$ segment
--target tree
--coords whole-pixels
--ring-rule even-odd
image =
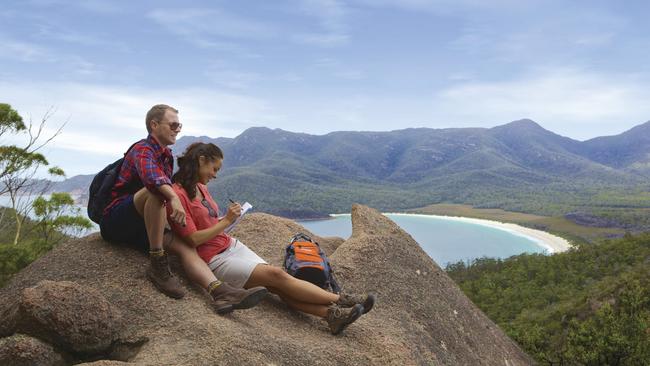
[[[27,133],[27,141],[23,147],[12,145],[0,145],[0,195],[8,194],[11,202],[16,223],[13,244],[18,244],[23,224],[31,209],[31,205],[25,202],[22,198],[26,196],[31,196],[43,193],[49,187],[45,186],[40,186],[40,192],[34,192],[39,187],[34,177],[40,167],[49,165],[47,159],[38,151],[60,134],[65,124],[64,123],[49,137],[43,141],[42,135],[46,123],[54,113],[54,109],[50,108],[45,114],[37,127],[32,123],[31,118],[27,127],[23,121],[23,117],[8,104],[0,103],[0,138],[5,137],[9,134],[14,135]],[[53,175],[64,175],[63,171],[59,168],[52,168],[48,171]]]
[[[647,309],[650,304],[649,291],[636,280],[625,284],[616,302],[606,303],[589,319],[583,322],[573,320],[570,325],[568,335],[568,343],[569,347],[567,353],[570,359],[585,365],[641,365],[650,363],[650,313]]]
[[[39,169],[50,165],[45,156],[38,151],[60,134],[65,123],[58,128],[52,135],[46,138],[42,137],[45,125],[54,112],[52,108],[47,111],[37,126],[30,121],[26,126],[22,117],[9,104],[0,103],[0,194],[8,194],[12,208],[0,208],[0,287],[14,274],[54,246],[70,234],[79,234],[92,226],[89,220],[79,215],[79,209],[74,207],[74,201],[68,193],[52,193],[48,198],[43,196],[50,186],[34,178]],[[64,171],[57,167],[50,167],[47,172],[53,177],[65,177]],[[26,142],[20,146],[6,142],[26,135]],[[16,219],[2,222],[5,214],[12,216]],[[35,220],[28,217],[34,211]]]
[[[65,237],[62,233],[79,234],[93,226],[89,220],[79,215],[79,209],[75,207],[73,198],[67,193],[53,193],[49,200],[40,195],[33,203],[34,212],[38,219],[35,227],[38,231],[45,247],[46,251],[50,249]]]

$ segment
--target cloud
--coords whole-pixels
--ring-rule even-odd
[[[56,112],[46,126],[45,135],[51,134],[63,121],[69,120],[63,131],[48,148],[59,160],[51,163],[62,167],[69,174],[90,173],[78,169],[80,158],[94,162],[96,167],[100,167],[120,156],[131,143],[146,136],[144,117],[149,107],[159,103],[169,103],[180,110],[180,118],[184,125],[182,135],[201,135],[234,137],[250,125],[269,125],[269,107],[265,101],[239,94],[201,88],[191,88],[168,90],[133,88],[72,83],[35,83],[0,81],[0,95],[8,96],[2,102],[9,103],[25,118],[37,120],[52,106],[56,107]]]
[[[333,0],[298,0],[298,10],[302,15],[315,18],[320,26],[321,30],[317,32],[301,32],[293,35],[291,38],[294,42],[313,45],[323,47],[333,47],[347,44],[351,38],[347,31],[346,18],[348,13],[348,9],[341,1]]]
[[[377,92],[361,91],[357,93],[307,93],[295,98],[279,98],[271,102],[274,108],[271,112],[282,113],[269,120],[276,123],[277,127],[294,131],[320,134],[341,130],[366,130],[383,131],[414,127],[445,128],[474,127],[492,127],[524,118],[531,118],[550,131],[576,139],[586,139],[598,136],[618,134],[650,119],[650,107],[646,102],[650,97],[650,92],[644,86],[650,75],[626,74],[602,74],[579,69],[549,69],[534,70],[528,74],[505,81],[477,80],[478,76],[458,77],[451,85],[432,92],[427,96],[421,90],[406,92],[402,90]]]
[[[331,58],[322,58],[316,60],[313,66],[314,68],[321,69],[325,71],[330,75],[337,78],[347,80],[351,80],[355,81],[364,79],[367,75],[363,72],[355,68],[348,67],[343,64],[339,60]],[[323,72],[318,71],[319,75]]]
[[[247,89],[254,83],[259,81],[263,78],[259,73],[240,71],[235,68],[229,66],[223,62],[216,62],[206,68],[208,69],[203,73],[217,85],[233,89]]]
[[[31,21],[35,30],[31,36],[35,39],[44,40],[47,44],[51,44],[55,42],[62,42],[73,45],[77,45],[93,47],[102,47],[117,51],[126,52],[130,51],[130,46],[123,42],[116,40],[114,36],[99,32],[99,33],[91,32],[87,30],[82,31],[74,29],[46,17],[34,17]]]
[[[29,3],[36,6],[47,7],[76,7],[89,12],[101,14],[111,14],[118,13],[123,9],[114,2],[106,0],[86,0],[78,2],[72,2],[65,0],[29,0]]]
[[[405,11],[418,12],[426,12],[441,15],[448,15],[461,13],[465,13],[469,11],[484,12],[489,11],[493,12],[510,11],[525,8],[534,8],[538,0],[516,1],[518,0],[493,0],[489,1],[479,0],[352,0],[353,3],[370,7],[387,8],[397,9]]]
[[[276,28],[264,22],[252,20],[218,9],[196,8],[184,8],[180,9],[156,9],[148,13],[147,17],[153,20],[171,32],[200,47],[207,48],[216,48],[234,51],[242,51],[241,47],[231,41],[238,40],[261,40],[273,38],[277,33]]]
[[[646,102],[650,96],[644,85],[649,76],[625,74],[599,74],[577,69],[539,69],[527,75],[506,81],[477,81],[458,78],[453,85],[427,96],[385,92],[381,95],[365,93],[340,95],[336,92],[300,93],[288,96],[280,89],[276,95],[263,99],[236,92],[202,88],[185,88],[165,90],[72,83],[33,83],[0,81],[0,95],[11,96],[5,100],[27,118],[39,119],[49,106],[58,107],[44,135],[50,134],[61,122],[69,120],[63,131],[45,152],[53,165],[60,166],[70,175],[93,172],[119,157],[131,143],[145,135],[144,116],[150,106],[159,103],[169,103],[180,110],[180,119],[184,124],[183,135],[220,137],[235,137],[248,127],[263,126],[301,132],[321,134],[341,130],[392,130],[410,127],[446,128],[453,127],[490,127],[523,118],[531,118],[549,130],[568,137],[580,139],[621,132],[649,119],[650,109]]]
[[[503,14],[486,17],[464,17],[459,36],[448,42],[448,47],[471,57],[479,57],[486,62],[495,62],[519,63],[524,65],[553,64],[561,65],[587,63],[593,59],[608,60],[600,53],[625,44],[630,41],[623,35],[629,24],[618,15],[607,13],[607,9],[598,8],[590,9],[583,9],[578,6],[565,6],[562,13],[549,15],[551,9],[539,11],[530,9],[519,16],[509,17]]]
[[[642,75],[616,74],[599,74],[586,72],[578,69],[551,69],[537,71],[527,76],[509,81],[459,83],[435,94],[432,106],[442,118],[451,121],[463,121],[467,123],[482,121],[506,122],[526,117],[536,120],[552,131],[576,138],[593,138],[596,131],[608,126],[611,133],[620,133],[620,126],[632,126],[648,119],[650,115],[650,107],[645,103],[650,97],[650,92],[637,81]]]
[[[64,54],[43,46],[34,43],[14,39],[0,34],[0,44],[3,44],[0,48],[0,59],[18,61],[26,63],[43,64],[56,64],[66,66],[70,72],[65,72],[65,75],[86,77],[100,74],[100,68],[95,64],[78,55]]]
[[[50,50],[34,43],[17,40],[0,34],[0,44],[3,44],[0,48],[0,58],[4,59],[15,60],[23,62],[51,62],[55,60],[55,58]]]
[[[336,32],[343,31],[345,27],[344,19],[348,11],[347,11],[346,7],[341,1],[333,0],[301,0],[299,3],[299,7],[302,13],[319,18],[322,26],[329,31]]]
[[[324,33],[313,33],[309,34],[305,33],[306,34],[298,34],[291,37],[294,42],[319,46],[324,47],[331,47],[343,45],[349,42],[350,37],[344,34]]]

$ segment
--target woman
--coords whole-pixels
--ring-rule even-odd
[[[313,284],[290,276],[278,267],[270,266],[244,244],[224,233],[225,229],[238,218],[241,212],[241,206],[237,203],[231,204],[224,218],[219,218],[217,205],[210,195],[206,185],[210,180],[215,178],[222,164],[223,153],[216,145],[209,143],[194,143],[187,148],[183,156],[178,158],[178,171],[173,177],[175,192],[179,197],[187,215],[185,227],[173,223],[171,228],[191,246],[196,248],[199,255],[209,266],[217,277],[232,285],[248,289],[258,286],[263,286],[280,297],[290,306],[300,311],[324,318],[327,322],[332,333],[337,334],[372,308],[375,300],[374,295],[363,296],[347,294],[336,294],[328,292]]]

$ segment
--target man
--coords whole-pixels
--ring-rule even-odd
[[[185,293],[179,281],[170,271],[166,252],[163,244],[180,256],[185,270],[191,279],[208,290],[214,301],[218,313],[222,314],[237,309],[249,308],[256,305],[267,293],[266,288],[258,287],[247,290],[232,287],[218,280],[193,249],[187,246],[170,232],[166,232],[167,217],[166,206],[170,207],[169,218],[179,225],[185,225],[185,212],[179,199],[171,186],[171,177],[173,169],[173,155],[168,147],[176,142],[176,138],[182,127],[178,117],[178,110],[166,105],[160,104],[152,107],[146,115],[147,138],[134,144],[126,155],[111,194],[112,201],[106,208],[100,224],[101,235],[105,240],[124,243],[139,249],[149,252],[150,266],[147,272],[147,277],[161,292],[173,298],[182,298]]]

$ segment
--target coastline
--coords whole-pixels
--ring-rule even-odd
[[[526,238],[534,242],[539,246],[545,249],[548,254],[558,253],[566,251],[572,247],[568,240],[541,230],[529,228],[515,224],[491,220],[454,216],[433,215],[390,212],[382,214],[389,215],[430,217],[444,220],[457,221],[481,225],[509,232],[509,233]],[[331,214],[332,217],[342,216],[351,214]]]

